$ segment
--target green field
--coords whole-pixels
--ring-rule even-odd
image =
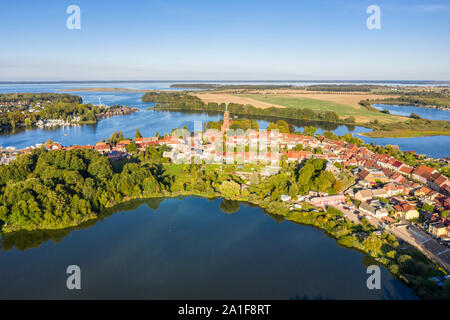
[[[247,94],[242,95],[236,95],[236,97],[243,97],[252,99],[271,104],[295,108],[308,108],[317,111],[327,111],[325,110],[333,111],[341,117],[345,117],[354,116],[358,121],[365,122],[371,121],[376,119],[381,122],[394,122],[403,120],[406,118],[397,116],[386,114],[380,112],[367,110],[362,107],[356,108],[349,105],[336,103],[331,101],[322,100],[299,97],[286,96],[282,95]]]
[[[363,133],[361,135],[369,137],[380,138],[386,138],[390,137],[399,138],[424,137],[431,136],[450,136],[450,131],[443,129],[445,130],[416,130],[418,131],[410,130],[398,130],[388,131],[382,130]]]

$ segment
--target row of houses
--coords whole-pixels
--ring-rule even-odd
[[[387,202],[383,202],[378,199],[372,199],[366,202],[362,202],[359,207],[361,211],[370,215],[378,219],[383,219],[388,217],[392,213],[394,213],[392,217],[401,220],[410,220],[419,218],[419,213],[415,206],[404,200],[396,198],[392,198]]]

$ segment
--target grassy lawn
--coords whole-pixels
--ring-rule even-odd
[[[354,116],[358,121],[365,122],[371,121],[376,119],[382,122],[394,122],[403,120],[405,117],[390,115],[375,111],[370,111],[363,108],[356,108],[352,106],[338,103],[330,101],[298,97],[279,95],[249,94],[237,95],[236,96],[248,98],[267,103],[294,108],[308,108],[317,111],[324,111],[328,110],[336,112],[341,117]]]
[[[356,179],[349,175],[345,175],[347,176],[342,179],[340,179],[342,186],[341,190],[339,190],[339,192],[343,192],[345,190],[353,184],[354,184],[355,180]]]
[[[166,173],[170,175],[178,176],[182,174],[183,164],[176,164],[168,163],[163,165],[165,170],[166,170]]]
[[[254,172],[258,172],[258,171],[262,165],[247,164],[239,165],[215,164],[202,165],[202,167],[208,170],[214,171],[218,173],[230,173],[234,171],[245,172],[251,173]],[[166,163],[163,164],[166,174],[177,176],[190,176],[182,171],[184,164]]]

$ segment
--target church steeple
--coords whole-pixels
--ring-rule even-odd
[[[232,120],[231,122],[229,115],[228,107],[226,104],[226,108],[224,114],[223,124],[221,128],[222,135],[223,133],[224,135],[229,128],[230,128]]]

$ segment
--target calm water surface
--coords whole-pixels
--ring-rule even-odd
[[[445,110],[426,108],[415,106],[395,105],[377,104],[373,104],[374,107],[380,110],[388,110],[391,114],[403,116],[409,116],[414,113],[425,119],[436,120],[443,120],[450,121],[450,110]]]
[[[382,290],[368,290],[366,286],[366,267],[374,263],[359,252],[338,246],[335,241],[314,228],[276,219],[263,213],[262,209],[240,205],[239,209],[229,203],[220,204],[222,200],[209,200],[197,198],[149,200],[119,206],[116,213],[88,228],[51,234],[36,233],[4,239],[3,249],[0,253],[0,299],[25,298],[67,298],[71,299],[86,298],[187,299],[415,299],[413,292],[391,276],[387,269],[381,268]],[[66,267],[74,264],[81,267],[81,291],[66,290]],[[54,237],[54,241],[44,241]]]

